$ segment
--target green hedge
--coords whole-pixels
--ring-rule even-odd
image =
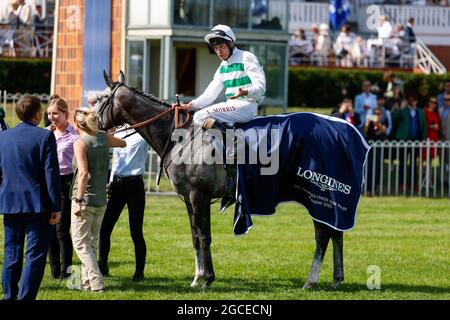
[[[12,59],[2,58],[0,61],[0,90],[6,90],[11,93],[50,93],[51,73],[51,59]]]
[[[297,67],[289,69],[289,90],[288,105],[294,107],[327,108],[335,108],[342,100],[345,93],[352,98],[361,92],[361,85],[364,80],[368,80],[377,85],[384,91],[387,85],[383,80],[383,71],[374,71],[342,69],[309,68],[299,68]],[[429,95],[436,94],[442,91],[442,84],[445,79],[450,79],[450,74],[442,76],[438,75],[429,75],[400,72],[394,72],[395,76],[404,80],[404,92],[416,92],[419,96],[419,102],[423,104]]]

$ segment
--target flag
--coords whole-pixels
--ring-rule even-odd
[[[350,13],[350,9],[348,4],[346,0],[332,0],[330,5],[329,8],[329,18],[332,29],[335,31],[339,30],[342,25],[346,22],[347,18]]]

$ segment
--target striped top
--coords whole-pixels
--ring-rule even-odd
[[[199,109],[212,105],[224,88],[227,99],[237,94],[239,87],[248,91],[248,95],[239,99],[254,101],[259,104],[262,103],[266,89],[266,81],[264,71],[256,56],[250,52],[241,50],[235,48],[231,57],[227,61],[222,61],[216,72],[212,81],[201,96],[191,102],[194,109]]]

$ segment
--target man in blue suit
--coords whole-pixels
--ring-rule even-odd
[[[362,132],[366,122],[367,116],[371,115],[377,106],[377,99],[375,94],[371,93],[371,85],[370,81],[363,81],[362,88],[363,92],[355,97],[355,112],[359,114],[361,121],[358,127]]]
[[[0,174],[4,175],[0,187],[0,213],[4,215],[4,261],[2,273],[2,285],[5,300],[35,300],[43,277],[51,233],[51,225],[58,223],[60,216],[60,183],[56,141],[54,135],[51,131],[36,127],[42,121],[42,110],[40,100],[32,96],[25,96],[16,103],[16,113],[22,122],[14,128],[0,132]],[[27,244],[25,265],[22,271],[24,246],[25,240]]]

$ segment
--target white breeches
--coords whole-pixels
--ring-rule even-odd
[[[230,99],[225,102],[220,103],[212,105],[208,107],[201,109],[194,114],[194,124],[198,126],[203,126],[203,124],[207,118],[212,118],[222,123],[226,123],[231,125],[235,123],[242,123],[247,122],[253,119],[257,114],[258,109],[258,105],[255,101],[239,100]]]

